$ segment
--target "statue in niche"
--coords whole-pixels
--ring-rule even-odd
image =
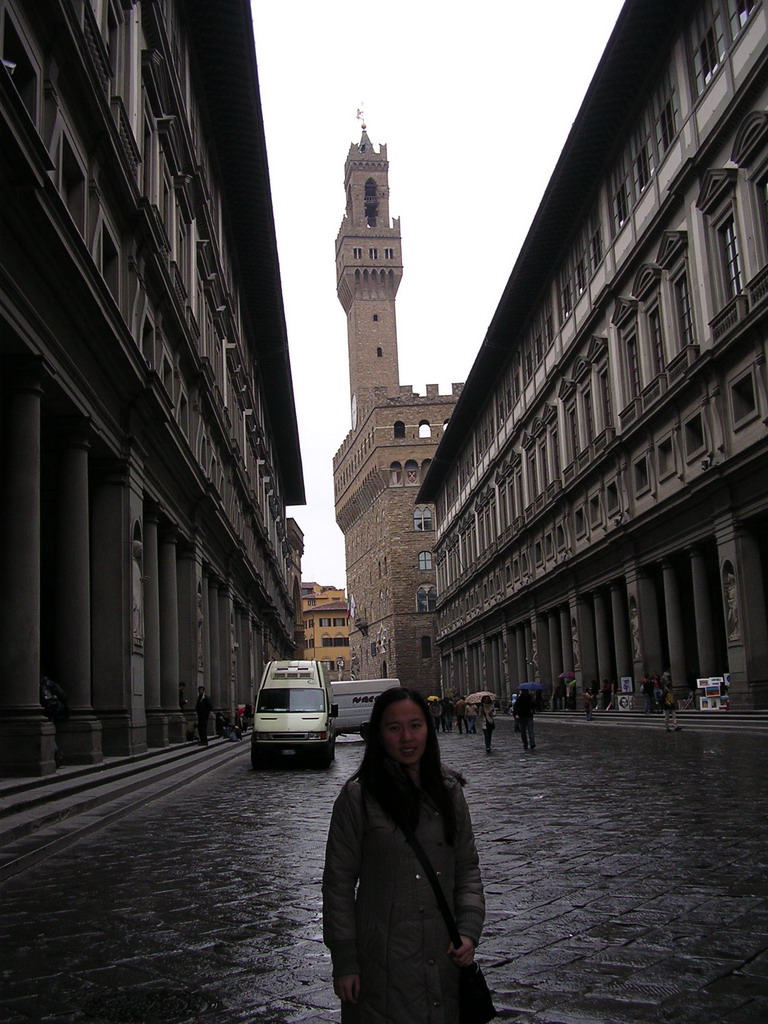
[[[203,650],[203,626],[204,620],[202,591],[198,587],[197,596],[197,608],[196,612],[197,618],[197,652],[198,668],[202,669],[204,667]]]
[[[573,659],[574,671],[580,671],[580,656],[578,632],[576,619],[572,617],[571,624],[572,647],[573,653]]]
[[[640,637],[640,628],[638,610],[633,599],[630,603],[629,613],[633,652],[633,660],[637,662],[641,659],[642,655]]]
[[[532,679],[536,678],[538,674],[538,652],[537,635],[534,630],[531,635],[531,651]]]
[[[134,643],[142,646],[144,637],[143,587],[144,579],[142,568],[143,548],[141,541],[134,539],[132,547],[132,627]]]
[[[740,639],[740,628],[735,575],[729,562],[726,566],[723,576],[723,587],[727,620],[727,632],[729,641],[735,641]]]

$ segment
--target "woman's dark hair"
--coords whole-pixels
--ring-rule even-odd
[[[362,763],[352,777],[359,780],[364,792],[374,798],[397,825],[404,823],[416,829],[423,792],[436,806],[443,819],[447,843],[453,844],[456,828],[455,808],[440,759],[439,747],[435,725],[426,700],[418,691],[402,687],[394,687],[381,693],[374,703]],[[387,754],[381,739],[382,718],[387,708],[394,703],[410,699],[419,709],[424,717],[427,733],[425,749],[420,762],[420,788],[416,786],[408,772]]]

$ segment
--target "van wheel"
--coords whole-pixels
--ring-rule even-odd
[[[335,757],[335,744],[330,747],[330,749],[319,756],[318,763],[319,767],[324,768],[329,768]]]

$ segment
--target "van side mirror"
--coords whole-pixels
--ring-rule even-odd
[[[339,714],[339,709],[337,703],[331,703],[331,717],[336,718]]]

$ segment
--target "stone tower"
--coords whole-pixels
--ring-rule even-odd
[[[375,388],[384,388],[391,393],[396,392],[399,380],[395,304],[396,295],[402,276],[402,263],[399,218],[390,223],[387,149],[385,144],[376,153],[364,128],[360,143],[350,145],[345,167],[346,209],[336,243],[337,292],[347,317],[351,409],[353,430],[357,416],[370,404]]]
[[[402,275],[400,219],[390,220],[387,146],[375,150],[364,127],[359,143],[350,146],[345,166],[346,209],[336,243],[337,294],[347,316],[351,413],[351,429],[334,459],[335,516],[345,538],[347,590],[352,608],[350,624],[351,675],[357,678],[396,677],[426,694],[440,693],[440,666],[437,652],[436,573],[433,560],[434,518],[432,506],[415,504],[416,494],[462,387],[454,383],[450,395],[439,395],[437,385],[427,385],[425,397],[399,383],[395,299]]]

